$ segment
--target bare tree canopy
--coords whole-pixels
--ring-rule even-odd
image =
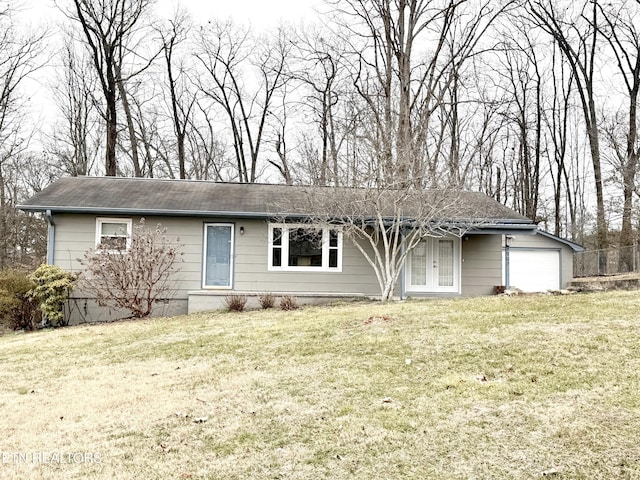
[[[230,22],[210,22],[206,29],[201,29],[196,57],[206,73],[200,80],[200,89],[209,99],[222,108],[230,130],[237,168],[237,181],[252,183],[256,181],[259,173],[258,159],[268,116],[277,92],[284,86],[286,79],[283,74],[290,45],[281,32],[256,42],[249,31]],[[246,67],[254,72],[255,88],[250,87],[251,82],[243,77],[243,71]]]
[[[594,87],[596,71],[596,56],[598,45],[598,25],[600,20],[597,2],[585,2],[576,4],[573,12],[558,8],[555,3],[547,0],[530,0],[527,5],[532,17],[543,30],[553,38],[572,70],[587,132],[593,169],[596,197],[597,248],[604,248],[608,247],[608,234],[605,213],[604,195],[598,115]],[[607,258],[603,255],[603,264]]]
[[[44,233],[43,221],[25,216],[15,209],[15,205],[28,196],[42,179],[44,165],[38,163],[35,155],[29,153],[29,143],[33,135],[34,126],[28,124],[26,117],[27,97],[23,90],[27,81],[46,61],[43,55],[44,41],[47,32],[35,32],[20,29],[14,17],[13,4],[0,6],[0,269],[18,265],[22,266],[39,262],[38,256],[43,255]]]
[[[618,167],[622,173],[623,203],[620,243],[621,248],[634,246],[632,220],[632,202],[635,189],[635,181],[640,149],[638,142],[638,97],[640,89],[640,29],[637,25],[638,17],[634,15],[633,8],[625,4],[618,6],[608,3],[603,5],[596,2],[595,5],[598,9],[603,20],[600,24],[593,25],[606,40],[615,59],[615,64],[624,84],[627,101],[626,126],[621,125],[625,120],[625,115],[615,115],[613,130],[608,130],[607,135],[618,160]],[[620,268],[624,271],[632,270],[634,261],[631,250],[627,248],[620,257]],[[618,141],[621,136],[626,138],[622,141]],[[619,128],[622,132],[618,133]]]
[[[179,64],[176,71],[176,63],[175,52],[178,45],[186,40],[190,29],[190,20],[185,11],[178,10],[166,26],[160,28],[160,34],[162,41],[162,50],[166,66],[167,84],[169,90],[168,101],[170,108],[174,131],[176,137],[179,178],[183,179],[187,178],[185,145],[186,139],[186,130],[197,99],[196,93],[190,91],[187,85],[187,73],[183,64]]]
[[[81,26],[87,48],[90,53],[105,103],[104,117],[106,122],[105,164],[105,174],[114,177],[117,173],[116,149],[118,132],[117,113],[117,102],[119,86],[123,80],[121,70],[124,58],[128,51],[130,41],[144,14],[154,2],[154,0],[73,0],[72,8],[62,8],[64,13],[72,20],[78,22]]]
[[[153,0],[56,0],[57,8],[65,14],[59,35],[47,37],[48,48],[61,53],[49,59],[39,56],[42,33],[32,34],[15,19],[16,2],[1,4],[0,72],[4,81],[0,106],[0,182],[3,206],[11,212],[17,199],[57,175],[111,175],[380,188],[479,190],[534,220],[544,228],[592,248],[622,245],[631,253],[639,241],[638,121],[640,1],[624,0],[619,2],[554,0],[317,0],[318,15],[302,24],[283,24],[260,29],[247,22],[199,15],[193,3],[169,12]],[[28,85],[44,62],[55,108],[53,122],[36,123],[28,117],[37,106]],[[621,270],[635,267],[630,255],[619,256]],[[4,243],[14,250],[15,236]]]
[[[445,129],[433,128],[436,112],[448,102],[446,91],[455,81],[461,67],[474,53],[483,34],[495,19],[510,3],[458,1],[374,0],[345,0],[332,2],[351,57],[348,64],[352,83],[367,110],[366,121],[368,126],[366,139],[374,165],[376,183],[393,183],[399,181],[421,185],[436,185],[441,181],[438,163],[444,141]],[[449,162],[457,162],[456,154],[452,150],[449,155]]]

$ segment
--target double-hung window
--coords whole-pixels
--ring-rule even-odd
[[[125,251],[129,249],[131,244],[132,219],[98,217],[96,220],[96,249],[100,249],[112,252],[121,251]]]
[[[269,270],[308,271],[342,271],[342,232],[337,228],[326,228],[316,227],[304,224],[269,224],[269,243],[268,260]]]

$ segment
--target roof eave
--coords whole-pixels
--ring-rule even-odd
[[[19,205],[16,207],[24,211],[37,212],[44,212],[49,210],[53,213],[94,214],[109,215],[174,216],[218,217],[265,218],[273,216],[262,212],[241,212],[219,211],[181,210],[153,209],[108,208],[98,207],[81,207],[26,205]]]
[[[175,210],[159,209],[141,209],[121,208],[87,207],[54,206],[48,205],[27,205],[17,205],[20,210],[34,212],[43,212],[81,214],[119,215],[154,216],[181,216],[229,218],[265,218],[300,219],[309,219],[308,215],[297,213],[285,213],[277,214],[265,212],[230,211]],[[479,219],[435,219],[433,220],[450,226],[470,224],[472,232],[487,234],[494,230],[503,233],[508,230],[536,230],[536,225],[529,219],[493,219],[489,220]]]
[[[472,235],[492,235],[497,234],[501,235],[518,234],[528,234],[532,235],[537,232],[536,225],[518,225],[516,224],[510,225],[503,224],[498,226],[484,226],[480,228],[475,228],[470,230],[465,234]]]
[[[536,232],[541,235],[546,237],[564,244],[571,248],[575,252],[582,252],[586,250],[584,246],[572,241],[555,235],[540,229]]]

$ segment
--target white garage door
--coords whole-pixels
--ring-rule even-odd
[[[544,292],[550,289],[560,289],[560,252],[555,250],[526,250],[510,249],[510,286],[514,287],[526,292]]]

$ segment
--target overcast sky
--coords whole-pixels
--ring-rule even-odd
[[[213,17],[224,18],[230,17],[239,22],[249,21],[254,26],[259,28],[277,25],[281,21],[298,23],[301,19],[313,19],[316,15],[312,7],[321,4],[320,0],[180,0],[156,0],[156,7],[158,16],[169,16],[176,5],[180,4],[190,10],[196,23]],[[25,6],[23,15],[27,16],[35,21],[44,19],[48,21],[58,16],[53,0],[22,0]],[[59,5],[71,4],[72,0],[58,0]]]

